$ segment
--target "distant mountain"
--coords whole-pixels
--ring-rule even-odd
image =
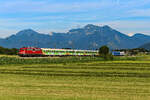
[[[132,36],[133,41],[134,40],[136,40],[137,43],[141,42],[142,43],[144,43],[142,42],[147,43],[150,42],[150,36],[149,35],[145,35],[140,33],[138,33]],[[144,42],[144,41],[145,41],[145,42]]]
[[[35,30],[29,29],[23,30],[14,35],[11,36],[4,39],[0,39],[0,46],[6,47],[9,48],[19,48],[25,46],[34,46],[44,48],[65,48],[84,49],[96,49],[103,45],[106,45],[113,49],[133,48],[136,48],[143,44],[150,42],[150,36],[144,35],[139,33],[134,35],[135,36],[130,37],[106,25],[107,26],[98,26],[90,24],[88,24],[82,28],[72,29],[70,30],[66,33],[53,33],[52,35],[44,34],[39,33],[34,31]]]
[[[24,30],[19,32],[15,35],[13,35],[2,40],[0,43],[1,46],[9,48],[19,48],[23,46],[41,46],[43,43],[44,42],[48,41],[50,39],[46,37],[49,37],[49,35],[40,34],[30,29],[26,29],[28,30]],[[42,43],[39,43],[40,42]]]
[[[149,50],[150,50],[150,42],[145,44],[144,44],[140,46],[139,47],[139,48],[143,48]]]

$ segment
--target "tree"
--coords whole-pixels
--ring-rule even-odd
[[[101,55],[105,56],[109,54],[109,48],[108,47],[104,45],[105,46],[100,47],[99,50],[99,55]]]
[[[18,49],[14,48],[10,49],[6,48],[4,48],[0,46],[0,54],[13,55],[17,55]]]
[[[107,46],[103,46],[99,48],[99,53],[100,57],[103,57],[105,61],[106,60],[113,60],[113,55],[109,53],[109,48]]]

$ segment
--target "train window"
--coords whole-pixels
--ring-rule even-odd
[[[27,49],[28,51],[32,51],[34,49]]]
[[[40,49],[35,49],[35,51],[40,51]]]

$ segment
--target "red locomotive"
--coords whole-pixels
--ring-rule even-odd
[[[19,56],[26,57],[24,56],[28,57],[31,56],[29,57],[36,56],[42,56],[43,54],[41,48],[31,47],[22,47],[24,48],[20,48],[19,53],[18,52]]]

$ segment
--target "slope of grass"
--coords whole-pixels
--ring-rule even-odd
[[[6,57],[7,58],[2,58],[0,68],[0,99],[5,100],[150,100],[150,61],[146,60],[140,61],[141,58],[136,58],[131,59],[125,58],[115,58],[114,61],[104,61],[100,58],[91,58],[91,62],[89,58],[53,58],[55,59],[47,58],[37,58],[33,59],[29,58],[23,58]]]

